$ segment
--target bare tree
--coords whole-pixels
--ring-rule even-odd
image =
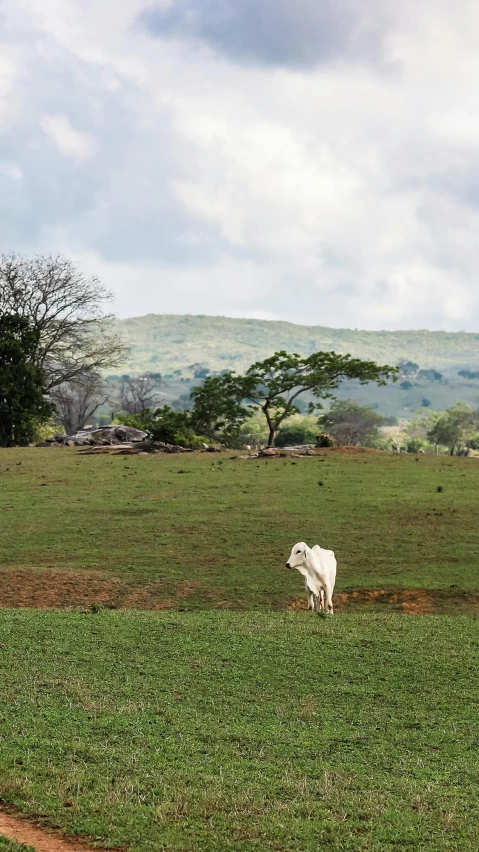
[[[109,400],[109,393],[101,376],[93,371],[89,371],[52,388],[50,395],[57,408],[58,419],[67,434],[72,434],[85,427],[90,417],[96,412],[98,408]]]
[[[117,335],[111,332],[112,315],[103,313],[103,305],[111,299],[111,294],[95,276],[89,277],[83,274],[75,263],[61,256],[29,258],[14,254],[0,255],[0,314],[15,314],[29,319],[31,325],[40,335],[36,358],[36,364],[46,372],[49,390],[91,372],[117,365],[124,359],[126,350]]]
[[[158,399],[160,395],[161,379],[147,374],[143,376],[124,378],[120,386],[119,393],[120,406],[122,411],[129,414],[140,414],[146,410],[157,407]]]

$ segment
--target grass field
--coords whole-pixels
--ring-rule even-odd
[[[31,449],[0,453],[0,606],[0,648],[0,802],[67,834],[86,836],[91,843],[140,852],[221,852],[225,850],[375,852],[387,851],[476,852],[479,847],[479,699],[478,540],[475,525],[479,509],[478,460],[327,451],[320,457],[244,461],[232,455],[84,456],[74,450]],[[337,616],[321,618],[295,609],[306,601],[301,576],[283,567],[293,542],[302,539],[334,548],[338,557]],[[448,612],[454,615],[411,617],[393,612],[395,606],[406,612]],[[26,848],[0,837],[0,852],[26,852]]]
[[[92,614],[3,610],[0,631],[1,699],[0,786],[2,799],[68,833],[83,834],[103,844],[145,852],[165,850],[329,850],[380,852],[388,849],[471,852],[479,849],[478,688],[479,621],[467,617],[341,616],[323,619],[300,613],[148,613],[104,612]]]
[[[0,852],[35,852],[31,847],[25,845],[9,839],[5,837],[0,836]]]
[[[283,568],[293,543],[300,540],[334,549],[338,560],[338,590],[420,589],[440,592],[443,606],[461,604],[461,593],[479,591],[479,542],[475,523],[479,513],[478,459],[368,453],[325,452],[322,457],[264,460],[231,459],[229,455],[83,456],[74,450],[24,449],[3,451],[0,456],[0,553],[2,576],[0,604],[75,606],[98,601],[119,606],[253,609],[285,609],[304,594],[300,575]]]

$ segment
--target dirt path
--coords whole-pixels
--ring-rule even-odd
[[[66,838],[35,825],[27,820],[4,811],[0,810],[0,834],[7,838],[32,847],[39,852],[98,852],[98,848],[89,847],[84,841]]]

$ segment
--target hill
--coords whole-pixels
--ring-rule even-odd
[[[435,370],[442,374],[441,380],[418,374],[402,386],[400,382],[379,388],[373,384],[363,386],[355,382],[344,382],[336,394],[340,398],[350,398],[376,409],[383,415],[409,419],[418,408],[426,406],[442,411],[460,400],[479,408],[479,381],[458,376],[460,370],[478,371],[479,367],[479,334],[420,331],[371,331],[329,328],[321,326],[301,326],[286,322],[204,316],[150,315],[115,321],[117,330],[130,348],[128,360],[116,370],[116,375],[149,372],[160,373],[163,378],[162,387],[164,402],[171,403],[178,399],[187,406],[191,386],[200,382],[204,371],[245,370],[254,362],[262,359],[281,349],[307,355],[319,350],[331,350],[394,365],[403,360],[413,361],[423,370]]]
[[[479,369],[479,334],[461,332],[453,333],[438,331],[372,331],[328,328],[321,326],[301,326],[286,322],[206,316],[150,314],[116,321],[117,329],[130,348],[130,355],[126,364],[117,373],[151,371],[167,374],[179,370],[186,374],[190,365],[200,364],[212,371],[231,369],[242,371],[255,361],[267,357],[279,348],[308,355],[317,350],[332,350],[395,365],[401,358],[414,361],[424,368],[434,368],[453,375],[461,368]]]

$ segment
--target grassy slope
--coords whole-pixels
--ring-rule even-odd
[[[382,363],[395,363],[402,358],[413,360],[425,368],[430,367],[442,370],[479,366],[479,335],[461,332],[455,333],[420,331],[370,331],[326,328],[322,326],[303,326],[282,322],[202,316],[150,315],[117,321],[117,329],[131,347],[131,354],[127,367],[121,367],[117,372],[140,372],[148,369],[166,374],[198,362],[214,370],[233,368],[239,371],[246,369],[252,362],[266,357],[279,348],[307,355],[319,349],[333,349],[339,352],[349,352],[356,357],[371,358]]]
[[[87,614],[3,611],[0,626],[1,707],[0,786],[2,798],[51,825],[115,846],[127,846],[138,852],[222,852],[229,849],[364,852],[411,849],[432,852],[476,852],[479,842],[477,741],[478,737],[478,621],[462,617],[342,616],[324,620],[307,614],[221,613],[111,613]]]
[[[72,450],[26,449],[0,452],[0,557],[2,569],[63,569],[79,573],[86,569],[117,576],[130,583],[160,582],[158,596],[169,598],[174,604],[208,608],[217,604],[246,610],[255,607],[284,609],[293,599],[304,596],[302,578],[282,567],[293,543],[301,539],[335,549],[338,560],[338,589],[392,587],[446,589],[453,583],[461,590],[479,590],[477,531],[474,522],[479,510],[478,459],[367,453],[343,454],[331,452],[322,457],[270,460],[242,460],[223,455],[83,456]],[[184,580],[195,586],[194,594],[185,601]]]

